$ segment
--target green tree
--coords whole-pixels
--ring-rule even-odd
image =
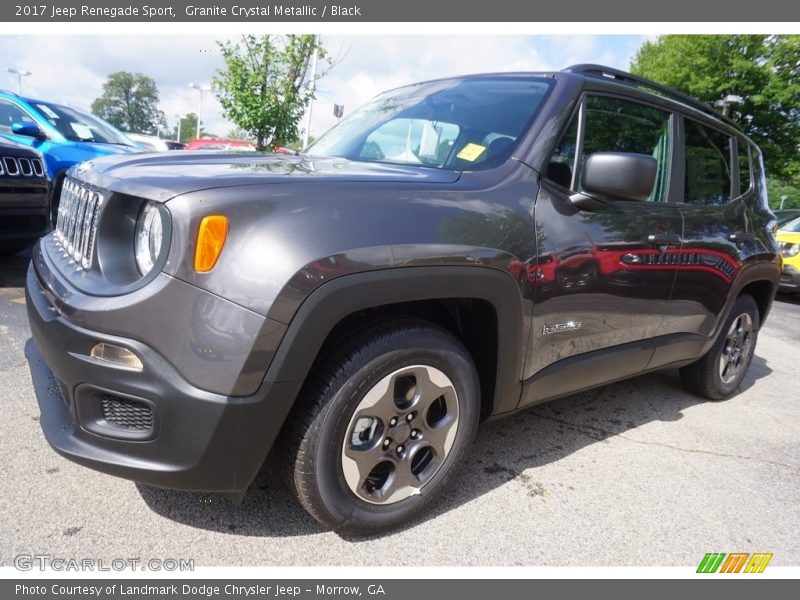
[[[110,74],[103,86],[103,95],[92,102],[91,111],[121,130],[136,133],[154,133],[161,127],[167,126],[163,112],[158,109],[159,93],[155,82],[152,78],[140,73],[135,74],[123,71]]]
[[[179,141],[185,143],[195,139],[197,130],[197,114],[193,112],[188,113],[180,119],[180,137]],[[176,123],[168,137],[171,139],[176,139],[178,135],[178,127]],[[208,135],[204,128],[201,126],[201,137]]]
[[[298,137],[298,124],[313,96],[310,83],[311,62],[316,49],[319,59],[325,59],[326,52],[318,37],[313,35],[262,36],[244,35],[240,43],[218,42],[225,66],[214,79],[213,86],[226,117],[244,131],[256,144],[257,149],[264,150],[270,147],[284,145]]]
[[[729,114],[762,149],[768,176],[787,185],[800,185],[800,160],[798,150],[800,143],[800,35],[665,35],[645,43],[634,56],[631,66],[633,72],[681,90],[711,105],[719,106],[726,96],[740,96],[743,102],[729,105]]]

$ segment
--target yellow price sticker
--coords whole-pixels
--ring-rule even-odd
[[[486,147],[478,144],[472,143],[468,143],[457,155],[458,158],[472,162],[474,162],[486,149]]]

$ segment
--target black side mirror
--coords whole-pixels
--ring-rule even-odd
[[[46,137],[43,131],[35,124],[31,122],[14,122],[11,127],[13,134],[20,135],[37,139],[45,139]]]
[[[601,152],[590,155],[584,163],[582,177],[583,194],[576,194],[571,198],[574,204],[580,208],[590,210],[609,200],[622,200],[640,202],[645,201],[651,194],[655,184],[658,166],[657,161],[651,156],[642,154],[613,152]]]

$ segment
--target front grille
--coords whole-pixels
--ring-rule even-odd
[[[153,414],[151,408],[144,403],[118,397],[113,395],[103,394],[101,397],[102,413],[103,417],[107,424],[120,429],[139,432],[150,431],[153,427]]]
[[[44,169],[41,161],[37,158],[13,157],[5,156],[0,158],[0,175],[27,177],[44,177]]]
[[[103,196],[98,192],[81,183],[71,179],[66,179],[63,183],[54,238],[59,245],[78,267],[87,270],[92,266],[98,218],[103,200]]]

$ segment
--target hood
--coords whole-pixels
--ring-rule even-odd
[[[37,151],[27,146],[23,145],[4,137],[5,136],[0,135],[0,155],[17,156],[33,158],[41,158],[41,154]]]
[[[90,154],[99,156],[114,155],[127,155],[141,150],[138,147],[113,144],[107,144],[92,142],[74,141],[76,142],[70,142],[74,148],[81,150]]]
[[[82,163],[71,171],[71,175],[102,188],[159,201],[164,201],[181,194],[204,189],[245,185],[276,184],[308,181],[321,182],[371,182],[450,183],[458,180],[460,172],[410,165],[397,165],[382,163],[352,161],[340,158],[248,153],[221,153],[175,151],[167,153],[154,153],[103,157]]]

